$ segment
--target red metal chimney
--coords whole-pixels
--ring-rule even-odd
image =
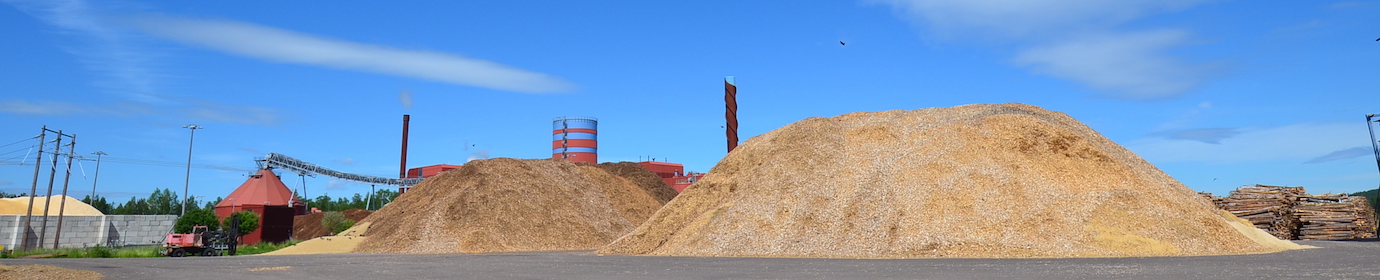
[[[736,84],[733,76],[727,76],[724,81],[726,109],[726,119],[727,123],[726,127],[727,143],[727,149],[729,153],[739,144],[738,134],[737,105],[736,102]]]
[[[401,154],[400,165],[400,173],[399,178],[406,178],[407,176],[406,171],[407,173],[406,167],[408,150],[407,146],[408,144],[408,140],[410,115],[404,113],[403,117],[402,136]],[[400,185],[399,190],[399,194],[405,192],[405,188]]]

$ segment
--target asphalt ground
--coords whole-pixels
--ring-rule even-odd
[[[75,269],[92,270],[106,275],[106,279],[470,279],[1380,279],[1380,243],[1373,239],[1357,241],[1303,241],[1298,243],[1322,248],[1290,251],[1271,254],[1189,257],[1038,259],[834,259],[766,258],[656,257],[610,255],[595,255],[587,251],[434,255],[368,254],[98,259],[3,259],[1,265],[43,264]]]

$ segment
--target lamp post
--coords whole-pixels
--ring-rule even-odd
[[[190,124],[183,127],[192,130],[189,139],[189,144],[188,157],[186,171],[184,179],[184,197],[189,197],[189,190],[190,166],[192,154],[192,150],[194,142],[194,136],[195,130],[199,129],[203,129],[204,127],[194,124]],[[184,199],[181,206],[181,215],[178,217],[184,216],[186,211],[186,199]]]
[[[97,155],[98,157],[97,161],[97,165],[95,173],[93,180],[93,187],[91,197],[92,203],[96,198],[96,188],[99,177],[99,173],[101,161],[101,157],[108,154],[100,150],[92,153],[93,155]]]

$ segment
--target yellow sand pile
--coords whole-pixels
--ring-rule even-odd
[[[66,200],[64,215],[73,216],[97,216],[104,215],[100,211],[89,205],[77,199],[60,195],[54,195],[51,199],[51,205],[48,210],[50,215],[57,216],[64,200]],[[29,197],[8,198],[0,198],[0,215],[25,215],[29,208]],[[49,201],[48,197],[34,197],[33,215],[42,215],[45,207]]]
[[[835,117],[806,119],[745,141],[702,178],[634,231],[598,251],[604,254],[715,256],[906,258],[964,257],[973,258],[1182,256],[1278,252],[1280,247],[1262,245],[1236,229],[1206,200],[1128,150],[1064,114],[1020,103],[847,114]]]
[[[388,205],[360,221],[371,224],[364,235],[369,236],[355,248],[355,252],[376,253],[462,253],[598,249],[630,231],[653,214],[662,204],[633,182],[593,166],[580,166],[564,160],[540,159],[526,160],[498,158],[468,162],[464,168],[442,173],[420,183]]]
[[[297,244],[274,251],[262,254],[260,255],[294,255],[317,254],[331,254],[350,253],[361,243],[367,238],[363,233],[370,227],[370,223],[360,223],[334,236],[323,236],[304,241]]]

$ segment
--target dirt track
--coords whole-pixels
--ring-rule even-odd
[[[1380,279],[1380,240],[1365,241],[1309,241],[1300,243],[1323,248],[1257,255],[1134,258],[1030,259],[813,259],[598,256],[583,252],[552,252],[440,255],[381,255],[359,254],[292,256],[194,257],[185,258],[0,260],[3,265],[44,264],[67,268],[93,270],[113,279],[241,279],[248,275],[274,279],[639,279],[659,278],[680,279],[830,279],[851,278],[890,279],[1262,279]]]

